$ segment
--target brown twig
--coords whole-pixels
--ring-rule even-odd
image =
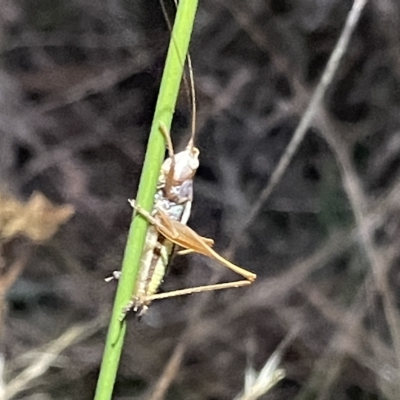
[[[327,112],[321,113],[321,126],[325,127],[324,131],[324,136],[330,145],[335,154],[342,175],[343,185],[351,205],[356,221],[363,248],[371,266],[375,282],[382,297],[384,310],[393,342],[394,350],[396,355],[397,363],[400,363],[400,316],[396,307],[396,301],[391,291],[387,277],[390,264],[386,255],[379,251],[373,239],[373,230],[370,225],[368,200],[365,194],[360,180],[356,172],[350,157],[350,150],[347,144],[336,130],[333,122]]]
[[[259,196],[257,201],[255,202],[241,227],[235,233],[226,252],[230,256],[234,254],[244,235],[244,233],[249,227],[282,178],[285,172],[311,124],[312,120],[321,108],[322,101],[325,94],[335,75],[341,61],[348,47],[351,36],[354,31],[367,0],[355,0],[349,13],[344,27],[318,84],[304,113],[298,126],[295,131],[291,140],[271,176],[268,184]]]

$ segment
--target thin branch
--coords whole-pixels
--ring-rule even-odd
[[[244,232],[248,229],[258,214],[262,207],[269,198],[277,184],[279,183],[304,137],[314,117],[319,110],[324,96],[335,75],[341,61],[348,47],[351,36],[354,31],[367,0],[355,0],[347,18],[346,22],[339,39],[333,51],[315,91],[305,112],[290,142],[271,176],[268,184],[262,192],[250,211],[246,220],[236,232],[231,241],[227,251],[228,256],[233,255],[244,236]]]

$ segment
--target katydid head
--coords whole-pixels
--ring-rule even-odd
[[[168,157],[164,162],[162,166],[163,176],[172,178],[172,186],[177,186],[188,180],[191,180],[194,176],[199,166],[199,150],[195,147],[190,145],[183,151],[173,155],[172,157]],[[172,173],[171,168],[173,171]]]

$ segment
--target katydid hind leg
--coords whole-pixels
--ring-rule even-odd
[[[149,220],[149,222],[159,228],[160,233],[166,235],[168,239],[181,246],[183,245],[182,241],[178,240],[181,235],[185,233],[190,233],[191,239],[195,239],[197,243],[201,244],[202,251],[194,250],[195,251],[214,259],[218,261],[228,268],[252,282],[256,279],[256,274],[253,273],[234,264],[227,260],[211,248],[207,241],[186,225],[181,224],[177,221],[170,221],[161,211],[160,214],[163,223],[161,223],[151,216],[152,215],[140,207],[131,202],[131,204],[141,215]],[[179,229],[185,229],[180,234]],[[189,247],[183,246],[189,250],[193,250]]]
[[[169,292],[161,293],[152,295],[145,298],[147,302],[162,299],[182,296],[191,294],[195,293],[199,293],[212,291],[223,290],[232,288],[236,288],[250,285],[252,283],[248,280],[243,280],[241,281],[237,281],[225,283],[205,285],[203,286],[193,287],[184,289],[176,290]]]

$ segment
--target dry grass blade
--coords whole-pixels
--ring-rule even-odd
[[[161,400],[164,398],[164,394],[166,393],[171,381],[173,380],[177,372],[182,361],[183,356],[185,351],[185,343],[181,342],[176,347],[166,366],[165,367],[162,375],[159,379],[149,399],[150,400]]]
[[[34,360],[30,365],[7,384],[5,387],[3,399],[6,400],[11,399],[19,393],[33,386],[34,384],[34,380],[44,374],[52,365],[56,360],[60,354],[60,353],[73,344],[83,340],[89,337],[106,325],[107,321],[105,314],[100,316],[100,317],[87,323],[73,326],[64,333],[58,338],[43,348],[40,352],[41,355]]]

